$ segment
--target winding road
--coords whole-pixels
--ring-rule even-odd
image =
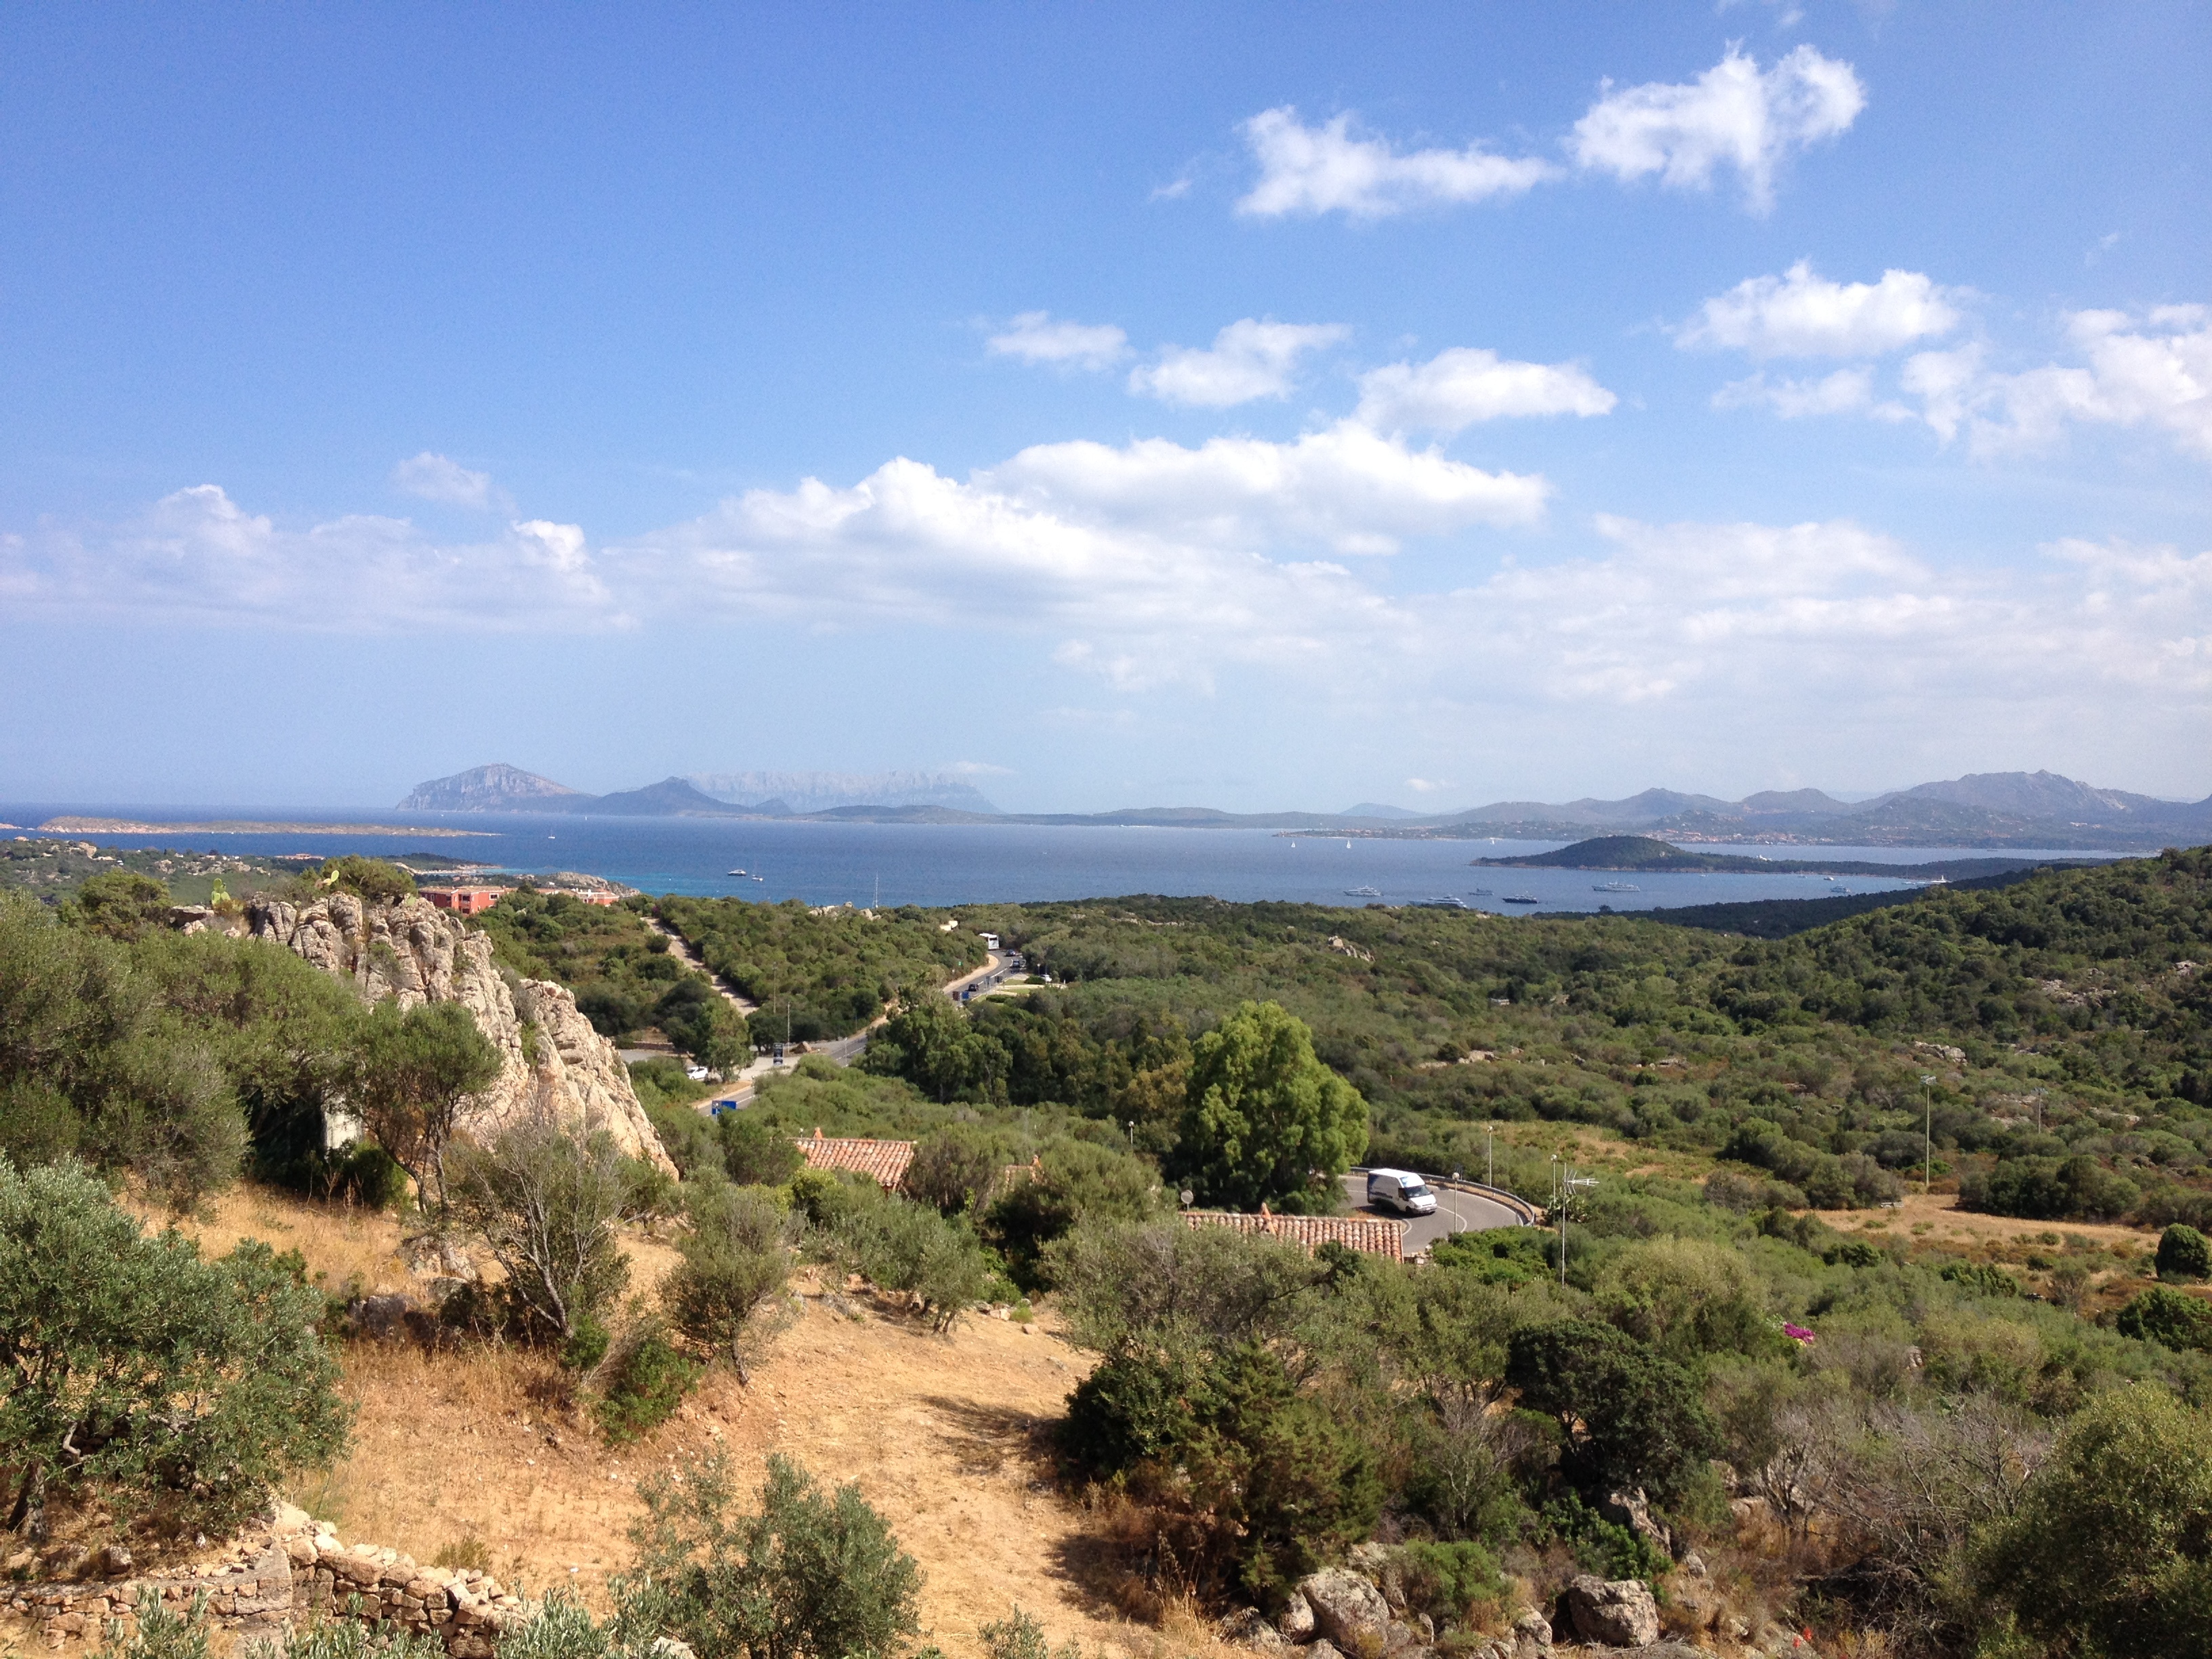
[[[1450,1233],[1526,1224],[1520,1215],[1504,1202],[1468,1191],[1432,1185],[1438,1207],[1432,1216],[1408,1217],[1403,1248],[1410,1256]],[[1394,1212],[1366,1206],[1366,1174],[1357,1169],[1340,1178],[1348,1201],[1358,1212],[1393,1218]]]

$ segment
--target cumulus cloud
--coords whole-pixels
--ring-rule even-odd
[[[1048,364],[1093,369],[1107,368],[1127,354],[1127,335],[1123,330],[1112,325],[1090,325],[1052,319],[1046,311],[1034,311],[1013,316],[1006,330],[987,339],[987,350],[994,355],[1011,356],[1030,364]]]
[[[110,526],[46,529],[38,535],[0,538],[0,602],[29,612],[146,613],[170,621],[357,632],[574,630],[625,626],[631,619],[613,599],[577,526],[542,520],[519,521],[492,539],[461,545],[435,543],[405,520],[355,514],[295,530],[244,511],[219,486],[207,484],[176,491],[129,522]]]
[[[1402,362],[1382,367],[1361,376],[1358,420],[1379,430],[1425,429],[1455,432],[1472,423],[1504,417],[1571,414],[1584,416],[1604,415],[1614,409],[1618,398],[1576,363],[1547,364],[1501,360],[1493,350],[1455,347],[1421,364]]]
[[[489,474],[466,469],[443,455],[426,451],[397,463],[390,477],[394,486],[404,493],[430,501],[483,510],[511,510],[512,502],[495,486]]]
[[[1264,398],[1284,398],[1291,388],[1298,359],[1306,353],[1342,341],[1350,331],[1339,325],[1292,325],[1245,318],[1220,330],[1211,349],[1165,347],[1155,363],[1139,367],[1129,375],[1129,390],[1186,406],[1219,408]]]
[[[2013,374],[1990,368],[1987,348],[1980,344],[1914,355],[1902,368],[1899,384],[1919,401],[1921,418],[1948,444],[1964,432],[1971,452],[1979,457],[2048,449],[2075,423],[2166,431],[2186,452],[2212,460],[2212,308],[2185,305],[2155,307],[2138,317],[2112,310],[2087,310],[2067,316],[2067,335],[2083,361],[2073,364],[2050,363]]]
[[[1760,359],[1786,356],[1875,357],[1948,332],[1962,320],[1954,294],[1920,273],[1891,268],[1875,283],[1838,283],[1814,275],[1808,260],[1800,260],[1784,275],[1755,276],[1705,302],[1697,316],[1674,331],[1677,344],[1685,348],[1728,348]]]
[[[1893,418],[1911,418],[1911,412],[1892,404],[1875,409],[1872,371],[1865,368],[1840,369],[1817,380],[1768,379],[1763,373],[1723,386],[1712,399],[1715,408],[1765,407],[1785,419],[1862,412],[1886,413]]]
[[[1406,538],[1443,534],[1478,525],[1509,526],[1535,523],[1544,513],[1550,487],[1541,477],[1485,471],[1347,420],[1289,442],[1218,437],[1194,448],[1156,438],[1117,447],[1087,441],[1033,447],[977,476],[976,485],[1070,520],[1127,526],[1193,543],[1243,549],[1290,543],[1349,555],[1393,551]]]
[[[1763,72],[1753,58],[1732,46],[1718,64],[1690,83],[1648,83],[1607,92],[1575,125],[1567,147],[1577,167],[1632,181],[1656,174],[1662,185],[1680,188],[1709,188],[1717,172],[1731,167],[1741,176],[1748,205],[1759,213],[1771,208],[1778,173],[1793,154],[1846,132],[1865,106],[1866,94],[1852,66],[1802,45]]]
[[[1305,125],[1294,107],[1284,105],[1245,120],[1240,130],[1260,168],[1260,178],[1236,209],[1247,216],[1316,216],[1337,210],[1363,220],[1380,218],[1425,204],[1475,203],[1495,197],[1518,195],[1559,173],[1559,167],[1540,158],[1499,156],[1473,144],[1462,149],[1426,149],[1401,153],[1382,137],[1354,136],[1352,113],[1342,112],[1319,127]]]

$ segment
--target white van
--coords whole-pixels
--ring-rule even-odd
[[[1403,1170],[1379,1169],[1368,1171],[1367,1201],[1370,1206],[1405,1215],[1430,1215],[1437,1212],[1437,1199],[1419,1174]]]

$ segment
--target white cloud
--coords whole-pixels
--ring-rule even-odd
[[[1799,380],[1783,379],[1769,381],[1764,373],[1724,385],[1711,400],[1715,408],[1766,407],[1785,419],[1861,412],[1886,413],[1893,418],[1911,418],[1909,411],[1892,404],[1877,411],[1875,406],[1872,371],[1865,368],[1840,369],[1818,380]]]
[[[489,473],[470,471],[442,455],[426,451],[397,463],[390,477],[394,486],[404,493],[426,500],[484,510],[511,510],[512,503],[502,491],[497,490]]]
[[[1618,399],[1578,365],[1501,361],[1493,350],[1455,347],[1419,365],[1403,362],[1384,366],[1361,376],[1358,420],[1379,430],[1431,429],[1454,433],[1472,423],[1504,417],[1571,414],[1585,416],[1608,414]]]
[[[1261,169],[1261,178],[1237,205],[1239,213],[1261,218],[1342,211],[1355,218],[1379,218],[1425,204],[1468,203],[1519,194],[1560,172],[1554,164],[1539,158],[1507,158],[1471,145],[1463,149],[1429,149],[1401,154],[1384,138],[1354,137],[1352,113],[1340,113],[1319,128],[1304,125],[1293,107],[1285,106],[1263,112],[1243,123],[1241,131]]]
[[[1046,311],[1034,311],[1013,316],[1006,330],[988,338],[986,349],[994,355],[1012,356],[1029,364],[1052,364],[1093,369],[1107,368],[1127,354],[1127,335],[1123,330],[1112,325],[1089,325],[1051,319]]]
[[[1455,787],[1447,781],[1433,781],[1413,776],[1403,780],[1404,786],[1418,793],[1430,793]]]
[[[1577,166],[1629,181],[1656,174],[1666,186],[1705,188],[1723,167],[1741,173],[1749,205],[1760,213],[1771,207],[1778,171],[1792,154],[1846,132],[1864,106],[1867,95],[1851,64],[1826,58],[1810,46],[1801,46],[1762,72],[1753,58],[1732,46],[1718,64],[1688,84],[1650,83],[1606,92],[1574,127],[1568,147]]]
[[[2082,310],[2066,318],[2068,336],[2085,361],[2078,364],[2047,364],[2014,374],[1990,368],[1985,348],[1976,343],[1952,350],[1920,353],[1907,360],[1899,377],[1903,388],[1920,401],[1920,416],[1947,444],[1965,431],[1971,453],[1978,457],[2046,449],[2057,443],[2071,423],[2155,428],[2170,434],[2184,450],[2212,460],[2212,311],[2201,305],[2154,307],[2139,318],[2110,310]]]
[[[1542,518],[1550,488],[1540,477],[1486,471],[1347,421],[1285,443],[1244,438],[1215,438],[1194,449],[1157,438],[1116,447],[1086,441],[1033,447],[977,476],[977,484],[1076,521],[1142,528],[1143,532],[1223,547],[1261,549],[1279,544],[1322,547],[1339,554],[1387,553],[1406,538],[1445,534],[1476,525],[1522,526]]]
[[[1962,319],[1953,292],[1936,284],[1925,274],[1888,269],[1876,283],[1839,283],[1815,276],[1808,261],[1799,260],[1784,276],[1764,276],[1749,279],[1705,302],[1697,316],[1674,331],[1678,346],[1729,348],[1760,359],[1781,356],[1875,356],[1948,332]]]
[[[607,588],[578,526],[535,520],[516,523],[494,539],[460,546],[434,543],[405,520],[354,514],[294,531],[241,510],[220,487],[210,484],[179,490],[125,525],[0,538],[0,599],[9,608],[43,612],[145,613],[174,623],[267,626],[339,632],[587,630],[630,623]]]
[[[1128,389],[1183,405],[1219,408],[1263,398],[1282,398],[1289,394],[1300,356],[1340,341],[1350,331],[1339,325],[1294,325],[1243,319],[1220,330],[1211,349],[1169,347],[1163,349],[1157,362],[1132,370]]]
[[[968,760],[953,762],[945,769],[957,775],[964,776],[1010,776],[1017,775],[1015,769],[993,763]]]

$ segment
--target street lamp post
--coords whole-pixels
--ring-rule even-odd
[[[1933,1074],[1923,1073],[1920,1079],[1923,1088],[1923,1123],[1924,1152],[1923,1197],[1932,1190],[1932,1105],[1929,1090],[1936,1079]]]

